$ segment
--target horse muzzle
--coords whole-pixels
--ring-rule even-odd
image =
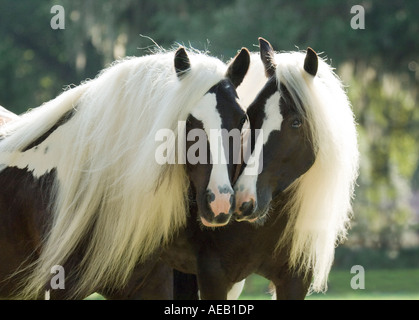
[[[218,227],[226,225],[229,221],[233,213],[235,198],[234,192],[231,188],[230,190],[222,190],[222,192],[218,190],[214,192],[210,190],[207,191],[207,199],[208,209],[205,214],[201,214],[200,218],[203,225],[209,227]]]
[[[242,221],[255,222],[258,218],[259,217],[255,216],[255,212],[257,207],[256,202],[256,197],[252,194],[245,194],[239,193],[237,196],[236,202],[236,206],[234,212],[234,214],[235,220],[240,222]]]

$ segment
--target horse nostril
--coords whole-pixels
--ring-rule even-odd
[[[215,223],[219,224],[220,225],[224,225],[228,223],[231,217],[231,215],[230,214],[226,214],[222,213],[218,215],[215,219]]]
[[[209,190],[207,192],[207,203],[209,203],[209,204],[215,200],[215,194]]]
[[[242,215],[244,216],[248,216],[252,214],[254,209],[254,201],[252,198],[250,201],[242,203],[242,204],[239,209],[240,210]]]

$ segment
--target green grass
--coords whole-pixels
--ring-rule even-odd
[[[86,300],[105,300],[105,298],[101,295],[97,293],[95,293],[91,295],[88,297],[84,299]]]
[[[323,294],[312,294],[305,299],[310,300],[339,300],[343,299],[356,300],[397,300],[401,299],[406,300],[419,300],[419,269],[407,269],[369,270],[365,269],[365,289],[359,289],[355,290],[351,288],[351,279],[356,275],[349,272],[351,271],[338,270],[330,272],[328,290]],[[247,279],[245,287],[240,299],[258,300],[271,299],[268,286],[269,282],[260,276],[253,275]]]
[[[419,269],[365,269],[365,289],[359,289],[355,290],[351,288],[351,279],[357,274],[351,274],[349,270],[332,270],[329,276],[328,289],[326,293],[320,294],[312,294],[305,299],[310,300],[419,300]],[[243,291],[240,300],[270,300],[271,296],[269,293],[269,281],[257,275],[253,275],[248,277]],[[104,300],[100,295],[94,294],[87,298],[89,300]]]

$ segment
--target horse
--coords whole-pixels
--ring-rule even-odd
[[[260,37],[261,59],[268,80],[256,99],[247,110],[252,128],[266,128],[263,133],[263,172],[257,176],[241,175],[236,184],[236,212],[242,220],[263,222],[264,217],[285,214],[288,220],[275,249],[289,248],[289,269],[306,275],[313,274],[312,290],[320,292],[327,289],[327,279],[333,261],[335,246],[346,237],[352,212],[352,202],[359,166],[359,156],[355,118],[341,81],[328,64],[317,56],[314,50],[308,48],[305,55],[300,52],[290,53],[275,53],[269,42]],[[271,125],[266,122],[273,118],[280,120],[279,124]],[[300,172],[300,176],[296,179],[292,172]],[[253,190],[257,190],[255,199],[251,198]]]
[[[203,229],[197,223],[197,207],[190,209],[191,215],[186,225],[162,253],[161,260],[169,266],[184,273],[196,275],[201,299],[226,299],[228,291],[252,273],[256,273],[270,280],[274,284],[276,299],[304,299],[309,292],[322,292],[327,290],[327,280],[333,260],[335,246],[345,238],[351,215],[351,203],[358,171],[359,159],[355,119],[348,99],[340,80],[334,73],[331,67],[310,48],[305,52],[292,52],[276,53],[268,41],[260,37],[260,53],[258,59],[253,59],[247,75],[237,90],[242,101],[250,100],[257,95],[247,110],[251,128],[250,148],[260,170],[258,175],[245,174],[247,167],[243,166],[239,178],[235,184],[236,198],[234,217],[227,226],[216,230]],[[262,130],[263,135],[257,136],[257,129]]]
[[[233,163],[192,162],[183,158],[196,136],[188,134],[198,129],[206,133],[205,147],[209,150],[206,159],[210,160],[217,147],[221,149],[221,155],[232,150],[223,150],[224,142],[210,141],[208,134],[210,130],[241,130],[247,119],[245,112],[239,105],[235,89],[242,81],[249,65],[249,52],[244,47],[228,66],[219,60],[199,52],[188,52],[182,47],[176,50],[160,51],[147,56],[127,58],[116,62],[104,70],[95,78],[65,91],[56,98],[0,127],[0,253],[5,262],[0,265],[0,298],[41,299],[46,289],[51,291],[51,297],[63,299],[84,297],[96,291],[114,292],[125,285],[132,274],[141,278],[153,271],[160,251],[186,223],[190,201],[194,202],[202,226],[219,227],[227,224],[233,214],[234,192],[231,183],[234,167]],[[57,265],[65,270],[65,289],[58,290],[51,283]],[[168,130],[174,134],[165,136],[161,134]],[[157,148],[166,151],[158,157]]]

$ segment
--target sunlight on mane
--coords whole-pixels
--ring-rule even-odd
[[[52,133],[48,140],[59,139],[57,162],[57,179],[54,190],[55,206],[52,210],[53,222],[50,233],[45,237],[40,258],[35,264],[30,278],[22,285],[23,291],[18,294],[18,298],[35,298],[40,295],[50,276],[49,271],[53,265],[63,265],[88,233],[92,231],[84,257],[76,273],[78,293],[100,286],[119,287],[126,282],[137,262],[146,259],[152,252],[170,239],[175,231],[185,224],[188,210],[187,198],[189,183],[184,167],[180,165],[158,165],[154,159],[155,133],[163,127],[176,131],[178,121],[185,121],[189,113],[210,87],[222,79],[226,71],[226,65],[219,60],[193,50],[188,54],[191,61],[191,69],[179,82],[173,66],[174,50],[137,58],[127,58],[113,64],[94,79],[66,91],[56,98],[25,114],[19,120],[2,127],[0,133],[7,137],[0,146],[0,153],[11,153],[10,161],[22,154],[22,149],[51,128],[64,113],[72,109],[77,111],[59,133]]]
[[[300,52],[276,54],[275,58],[277,65],[277,79],[287,87],[301,113],[305,115],[310,126],[311,138],[316,154],[316,160],[312,167],[287,190],[293,194],[293,198],[288,208],[289,222],[278,244],[278,248],[286,244],[291,238],[290,266],[299,271],[313,273],[312,291],[323,291],[327,289],[327,279],[334,257],[335,246],[346,237],[348,225],[352,212],[351,203],[353,196],[355,183],[358,173],[359,159],[356,126],[350,104],[339,80],[329,65],[319,58],[319,69],[314,79],[303,70],[305,54]]]

